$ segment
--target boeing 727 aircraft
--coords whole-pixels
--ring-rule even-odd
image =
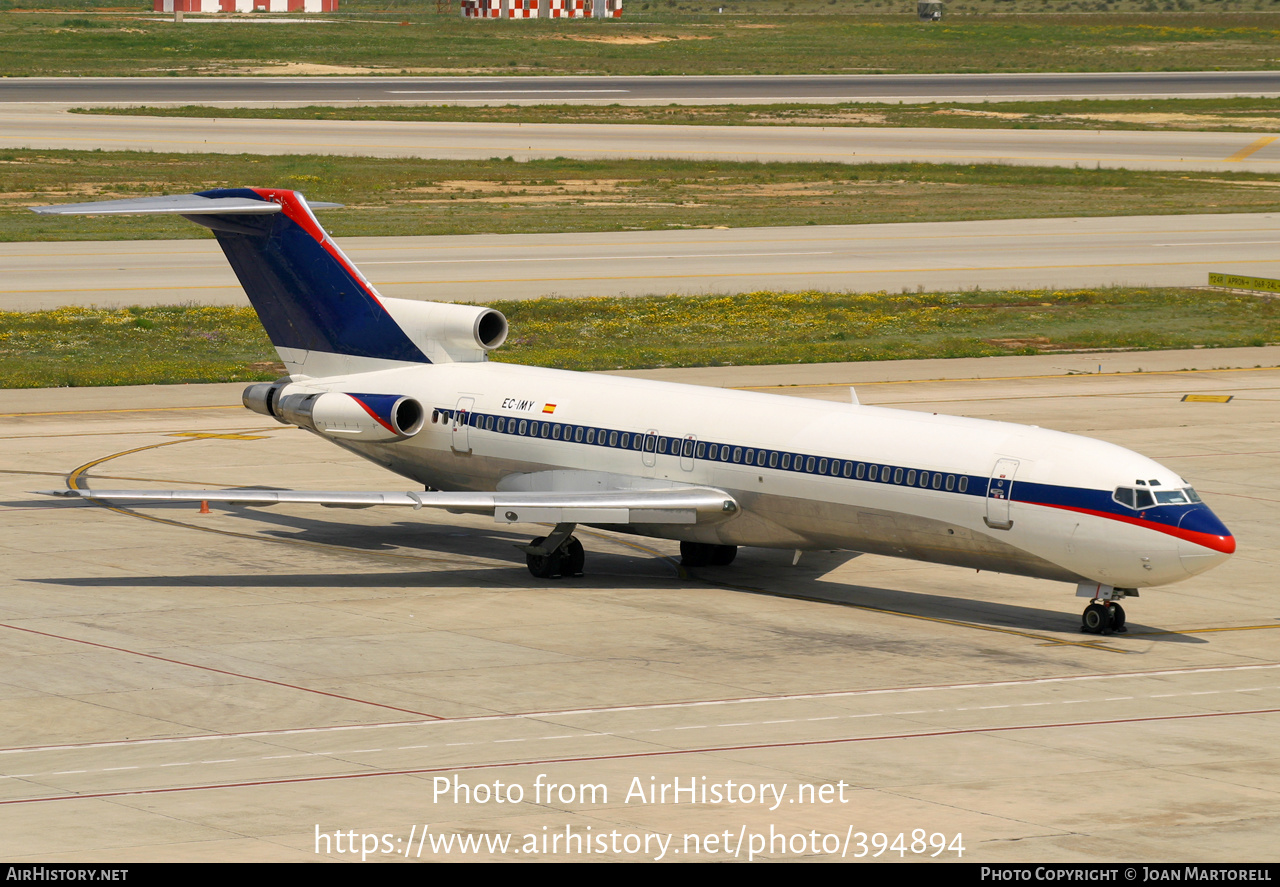
[[[1119,601],[1143,588],[1178,582],[1222,562],[1236,549],[1234,537],[1185,480],[1165,466],[1119,446],[1055,431],[1005,423],[495,363],[485,357],[507,337],[507,319],[491,308],[382,298],[330,239],[301,194],[283,189],[220,189],[191,195],[36,208],[47,214],[174,213],[212,229],[288,371],[287,378],[247,387],[242,400],[249,409],[310,431],[411,480],[423,489],[395,492],[69,490],[63,494],[98,499],[162,499],[252,504],[309,503],[340,507],[398,506],[490,515],[499,523],[551,523],[555,528],[524,546],[529,570],[539,579],[581,573],[585,552],[573,533],[578,524],[677,540],[686,566],[729,565],[739,546],[850,550],[1073,583],[1089,599],[1081,629],[1100,634],[1123,630],[1125,617]]]

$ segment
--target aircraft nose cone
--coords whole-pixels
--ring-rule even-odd
[[[1184,569],[1192,575],[1203,572],[1225,561],[1236,549],[1236,541],[1233,535],[1208,507],[1199,506],[1188,511],[1179,522],[1179,556]]]

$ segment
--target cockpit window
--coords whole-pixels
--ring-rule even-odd
[[[1203,501],[1192,487],[1184,487],[1183,491],[1191,502],[1195,503],[1199,503]]]
[[[1113,494],[1114,501],[1126,507],[1137,510],[1141,510],[1153,507],[1156,503],[1151,491],[1145,488],[1123,487],[1118,487]]]
[[[1169,504],[1187,504],[1189,500],[1182,490],[1162,490],[1155,493],[1157,503],[1162,505]]]

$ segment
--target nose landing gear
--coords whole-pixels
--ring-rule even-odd
[[[1125,597],[1135,597],[1139,595],[1136,589],[1122,589],[1096,583],[1083,582],[1078,585],[1077,596],[1093,598],[1092,602],[1086,607],[1082,616],[1081,632],[1105,635],[1127,632],[1125,611],[1118,601]]]
[[[1081,632],[1106,635],[1126,632],[1124,611],[1120,604],[1111,602],[1105,603],[1094,602],[1090,604],[1085,610],[1082,616]]]

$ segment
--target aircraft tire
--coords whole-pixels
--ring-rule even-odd
[[[562,567],[563,574],[569,576],[578,576],[582,575],[585,559],[585,551],[580,541],[575,537],[570,537],[557,554],[563,558]]]
[[[703,543],[681,541],[680,545],[681,565],[685,567],[701,567],[711,565],[711,546]]]
[[[561,552],[559,550],[544,555],[526,554],[526,563],[530,572],[535,578],[546,579],[553,577],[560,572],[561,560]],[[536,546],[545,541],[545,537],[535,537],[530,544]]]
[[[1127,632],[1126,623],[1126,615],[1124,610],[1119,603],[1113,603],[1111,607],[1112,617],[1112,630],[1117,633],[1123,633]]]
[[[725,545],[715,545],[711,554],[711,565],[716,566],[727,566],[731,564],[736,557],[737,551],[737,546]]]
[[[680,542],[681,565],[687,567],[726,566],[732,563],[736,556],[737,546],[690,542]]]
[[[1089,604],[1083,613],[1081,630],[1086,633],[1098,634],[1109,633],[1111,619],[1111,615],[1106,607],[1097,602]]]

